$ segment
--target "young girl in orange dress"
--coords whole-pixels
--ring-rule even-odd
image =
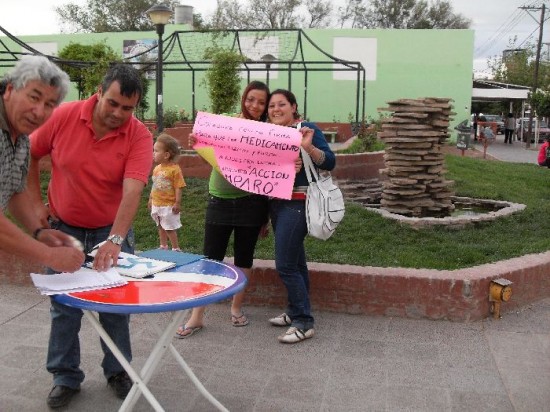
[[[168,240],[170,241],[172,250],[176,251],[180,251],[178,240],[177,230],[182,226],[180,217],[182,189],[186,186],[181,169],[177,161],[180,151],[179,145],[176,139],[167,134],[163,133],[157,137],[153,150],[155,166],[152,176],[153,185],[150,194],[148,205],[151,211],[151,216],[158,228],[161,249],[168,249]]]

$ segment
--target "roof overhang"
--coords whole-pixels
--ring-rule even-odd
[[[493,100],[527,100],[528,98],[529,90],[513,89],[485,89],[473,88],[472,93],[472,99]]]
[[[525,86],[509,84],[487,80],[474,80],[473,83],[472,96],[472,100],[483,101],[522,100],[527,100],[530,91],[529,87]]]

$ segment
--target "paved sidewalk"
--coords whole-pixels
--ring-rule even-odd
[[[500,411],[533,412],[550,410],[550,298],[505,314],[503,319],[464,323],[350,315],[324,312],[316,314],[316,334],[313,339],[296,345],[281,345],[275,338],[283,330],[267,325],[268,317],[279,314],[281,308],[246,308],[252,324],[242,329],[230,326],[228,303],[213,305],[207,311],[207,327],[190,339],[173,341],[175,348],[181,353],[209,391],[231,411],[438,411]],[[49,329],[49,301],[31,286],[0,285],[0,410],[4,412],[47,411],[46,397],[51,387],[51,378],[44,368]],[[116,411],[121,403],[107,387],[100,368],[101,354],[97,334],[84,318],[81,334],[82,365],[87,375],[80,394],[75,397],[68,411]],[[214,410],[168,356],[150,383],[150,388],[167,411],[209,412]],[[154,339],[153,329],[147,320],[165,324],[168,314],[133,315],[131,326],[135,366],[141,367]],[[141,397],[135,411],[151,411],[148,403]]]
[[[487,150],[487,154],[499,160],[509,162],[538,164],[537,161],[538,151],[542,143],[538,144],[539,145],[531,144],[529,149],[525,149],[525,143],[516,140],[511,144],[504,143],[504,135],[497,135],[496,141],[490,145]],[[474,149],[483,152],[483,146],[478,141],[474,141]]]
[[[515,140],[512,145],[504,143],[504,135],[497,135],[496,141],[488,147],[487,152],[488,158],[493,158],[501,161],[521,163],[530,163],[537,164],[538,151],[542,142],[537,145],[533,144],[532,143],[529,149],[525,149],[525,143]],[[341,150],[347,148],[355,138],[352,138],[342,143],[331,143],[330,146],[333,150]],[[476,150],[482,154],[474,157],[482,157],[483,147],[479,141],[474,141],[472,137],[471,142],[470,150]],[[455,145],[451,145],[450,150],[455,154],[460,155],[460,150],[455,150]]]

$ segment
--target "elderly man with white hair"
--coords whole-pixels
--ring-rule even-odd
[[[46,228],[42,224],[29,199],[29,193],[25,190],[30,158],[30,147],[28,135],[47,121],[66,95],[70,84],[68,75],[43,56],[26,56],[21,58],[12,70],[8,72],[0,83],[0,250],[61,271],[72,272],[77,270],[84,262],[84,254],[74,246],[73,239],[60,231]],[[28,230],[28,235],[4,215],[6,210]]]

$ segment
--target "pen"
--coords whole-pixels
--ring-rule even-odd
[[[91,263],[93,262],[97,251],[102,245],[106,243],[107,242],[103,241],[92,247],[92,248],[85,258],[85,263]],[[123,259],[123,258],[119,256],[117,260],[119,260]]]
[[[85,256],[85,263],[93,263],[95,256],[89,255],[89,254]],[[121,260],[125,258],[123,258],[119,256],[117,259],[117,260]]]

